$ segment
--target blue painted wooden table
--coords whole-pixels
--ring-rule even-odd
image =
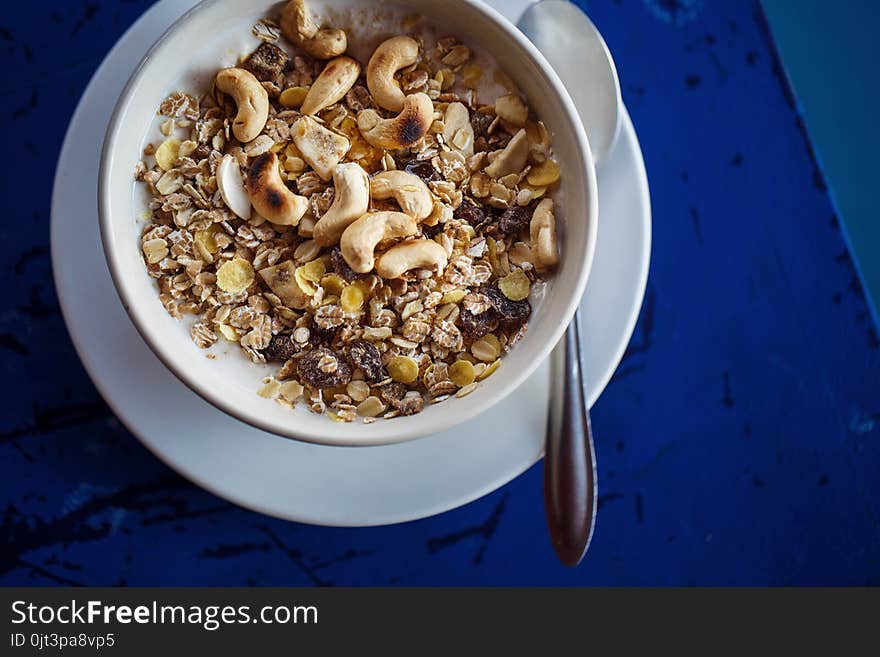
[[[594,409],[601,491],[597,533],[587,562],[575,571],[557,565],[543,528],[540,466],[476,503],[440,516],[399,526],[368,529],[326,529],[282,522],[239,509],[197,488],[159,463],[120,425],[96,393],[71,348],[55,298],[48,253],[49,187],[66,123],[86,82],[117,37],[151,3],[147,0],[76,2],[47,0],[8,11],[0,21],[0,45],[6,65],[0,122],[6,129],[0,246],[5,302],[0,318],[4,394],[0,424],[1,583],[8,584],[476,585],[481,584],[880,584],[880,343],[806,132],[757,3],[641,0],[593,0],[587,7],[617,57],[626,100],[645,150],[654,210],[654,249],[649,286],[639,325],[620,370]],[[121,471],[130,483],[116,486]]]

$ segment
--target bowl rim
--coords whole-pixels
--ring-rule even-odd
[[[544,56],[518,28],[498,11],[481,0],[448,0],[468,7],[493,23],[538,67],[561,103],[565,119],[571,124],[577,140],[577,153],[581,156],[587,188],[587,204],[586,249],[574,289],[565,303],[559,322],[551,329],[550,338],[541,345],[536,358],[496,388],[494,393],[464,412],[444,413],[428,426],[412,424],[379,436],[341,437],[325,437],[312,430],[299,430],[296,423],[281,427],[254,413],[249,413],[213,391],[188,372],[159,340],[154,340],[144,318],[135,311],[134,294],[127,284],[122,265],[111,239],[111,196],[108,181],[114,158],[119,134],[124,127],[122,120],[131,101],[132,92],[140,85],[146,74],[148,64],[155,53],[196,15],[210,11],[215,5],[228,0],[201,0],[176,20],[147,51],[131,74],[114,106],[103,141],[98,174],[98,217],[102,246],[114,287],[126,312],[139,334],[160,361],[185,385],[197,395],[233,418],[279,437],[320,445],[343,447],[364,447],[398,444],[448,430],[473,418],[508,396],[544,361],[561,338],[582,299],[592,267],[598,232],[598,188],[595,165],[585,129],[572,100],[559,77]],[[394,0],[404,5],[413,0]]]

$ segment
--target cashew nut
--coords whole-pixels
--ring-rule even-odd
[[[274,152],[270,151],[255,158],[251,163],[247,181],[247,190],[252,204],[259,214],[274,224],[296,226],[308,208],[308,201],[305,197],[294,194],[285,184],[281,177],[278,164],[278,158]]]
[[[233,132],[238,141],[245,143],[254,139],[262,132],[268,118],[269,108],[269,98],[266,90],[252,73],[242,68],[226,68],[217,73],[215,85],[218,90],[231,96],[236,104],[237,113],[233,123]]]
[[[291,137],[301,156],[318,174],[325,181],[330,179],[336,166],[350,148],[350,143],[347,138],[328,129],[323,126],[310,116],[303,116],[293,124],[291,131]]]
[[[364,214],[346,228],[341,237],[340,244],[341,254],[352,270],[358,273],[366,273],[372,270],[374,266],[374,252],[378,244],[384,240],[414,235],[417,231],[417,224],[410,216],[402,212],[386,211]]]
[[[337,243],[345,230],[349,225],[368,211],[370,196],[370,184],[367,174],[358,163],[344,163],[336,166],[333,175],[335,190],[333,202],[328,210],[315,225],[313,231],[313,238],[320,246],[330,246]]]
[[[347,47],[347,40],[346,33],[342,29],[325,28],[319,29],[303,0],[290,0],[282,11],[280,22],[281,29],[284,36],[311,56],[318,59],[329,59],[344,53]]]
[[[558,264],[558,253],[555,227],[554,206],[553,200],[545,197],[535,208],[530,224],[530,236],[531,250],[536,259],[535,265],[538,270],[549,270]]]
[[[419,53],[419,43],[409,36],[396,36],[385,41],[378,46],[369,60],[366,73],[367,86],[375,102],[381,107],[394,112],[398,112],[403,108],[405,96],[394,76],[397,71],[401,69],[416,63]]]
[[[525,165],[529,154],[529,141],[525,129],[520,129],[512,138],[504,149],[498,153],[493,161],[485,169],[485,173],[496,180],[508,175],[521,173]]]
[[[313,115],[343,98],[359,77],[361,68],[357,61],[347,56],[342,56],[333,59],[327,63],[321,74],[317,77],[309,89],[300,109],[301,113],[307,115]]]
[[[389,279],[399,278],[406,272],[416,269],[429,269],[436,273],[441,273],[447,266],[447,254],[443,246],[432,240],[420,239],[402,243],[392,247],[379,257],[376,262],[376,271],[382,278]]]
[[[390,150],[397,150],[413,145],[425,136],[433,121],[433,104],[430,98],[424,93],[417,93],[405,97],[403,108],[396,118],[382,119],[376,111],[371,109],[363,110],[358,116],[358,127],[364,139],[374,147]]]
[[[429,216],[433,210],[433,200],[429,189],[422,179],[414,174],[401,170],[390,170],[375,174],[370,181],[370,196],[375,199],[386,199],[392,197],[396,200],[402,211],[409,215],[418,222]]]
[[[474,133],[467,107],[458,101],[448,104],[444,117],[444,127],[443,134],[445,142],[461,152],[466,158],[474,155]]]
[[[311,299],[300,287],[295,277],[296,266],[292,260],[288,260],[274,266],[263,268],[258,272],[268,286],[281,300],[283,304],[289,308],[302,309],[307,307]]]

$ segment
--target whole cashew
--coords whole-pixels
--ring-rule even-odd
[[[394,76],[397,71],[401,69],[416,63],[419,53],[419,43],[409,36],[396,36],[385,41],[376,48],[368,63],[366,74],[367,86],[375,102],[381,107],[391,111],[398,112],[403,108],[405,96]]]
[[[374,147],[390,150],[397,150],[413,145],[425,136],[433,121],[433,104],[430,98],[424,93],[417,93],[405,97],[403,108],[396,118],[382,119],[375,110],[370,109],[362,110],[358,116],[358,127],[364,139]]]
[[[280,22],[281,29],[284,36],[311,56],[318,59],[329,59],[344,53],[347,47],[347,38],[344,30],[329,28],[318,28],[303,0],[290,0],[285,6],[282,11]]]
[[[440,273],[446,268],[447,262],[446,250],[438,243],[432,240],[424,239],[418,239],[393,246],[380,256],[376,262],[376,271],[382,278],[389,279],[399,278],[405,273],[414,269],[430,269],[436,273]]]
[[[388,211],[382,211],[363,215],[346,228],[341,237],[340,244],[341,254],[352,270],[358,273],[366,273],[372,270],[374,266],[374,252],[377,245],[384,240],[405,237],[413,235],[417,232],[417,223],[408,215],[400,212]]]
[[[293,125],[291,129],[291,138],[299,151],[301,156],[315,171],[325,181],[330,179],[336,166],[350,148],[350,143],[347,138],[326,128],[310,116],[302,116]]]
[[[359,77],[361,69],[360,64],[355,60],[346,56],[340,56],[329,61],[321,73],[315,80],[310,88],[300,109],[301,113],[307,115],[313,115],[343,98],[352,87]]]
[[[530,234],[531,250],[536,259],[536,268],[540,270],[550,269],[558,264],[558,257],[553,200],[549,198],[544,198],[535,209],[530,224]]]
[[[345,230],[349,225],[368,211],[370,196],[370,186],[368,175],[359,164],[353,162],[336,165],[333,175],[335,190],[333,202],[327,211],[316,224],[313,230],[313,239],[321,246],[330,246],[337,243]]]
[[[247,181],[247,190],[252,204],[258,213],[274,224],[296,226],[308,208],[308,199],[295,194],[287,188],[280,175],[277,156],[274,152],[270,151],[255,158],[251,163]]]
[[[529,153],[529,141],[525,129],[520,129],[508,143],[507,145],[485,169],[485,173],[493,178],[498,179],[510,174],[521,172],[525,166]]]
[[[396,200],[402,211],[419,221],[428,217],[433,210],[433,200],[429,189],[422,179],[414,174],[400,170],[390,170],[375,174],[370,181],[370,196],[375,199],[386,199],[392,197]]]
[[[215,85],[218,90],[231,96],[236,104],[237,113],[233,123],[233,132],[236,138],[243,143],[249,142],[255,138],[262,132],[268,118],[269,108],[269,100],[268,93],[255,76],[245,69],[237,68],[227,68],[219,71],[216,77]]]

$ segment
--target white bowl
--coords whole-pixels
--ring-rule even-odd
[[[346,446],[389,444],[444,431],[477,415],[508,395],[536,369],[560,338],[583,295],[596,245],[598,210],[594,166],[583,126],[563,85],[541,54],[513,25],[493,9],[475,0],[424,2],[417,0],[311,0],[310,5],[319,16],[326,11],[347,13],[397,11],[423,14],[430,24],[490,53],[528,98],[530,105],[549,128],[554,151],[564,175],[557,196],[561,264],[534,309],[527,334],[503,359],[501,367],[470,395],[427,406],[421,414],[370,423],[338,423],[312,413],[302,403],[293,411],[255,394],[261,380],[276,368],[253,364],[229,344],[213,347],[216,358],[211,359],[191,341],[187,323],[168,316],[159,300],[155,281],[147,275],[141,258],[139,238],[145,201],[144,191],[133,183],[133,173],[145,143],[159,139],[155,109],[170,92],[181,90],[197,93],[206,88],[218,68],[234,64],[239,56],[258,44],[250,35],[250,28],[274,3],[257,0],[205,0],[179,19],[146,54],[121,95],[109,124],[102,155],[98,194],[101,235],[111,274],[124,307],[144,339],[166,366],[191,389],[222,410],[244,422],[279,435],[317,443]],[[138,386],[137,372],[131,372],[131,386]]]

